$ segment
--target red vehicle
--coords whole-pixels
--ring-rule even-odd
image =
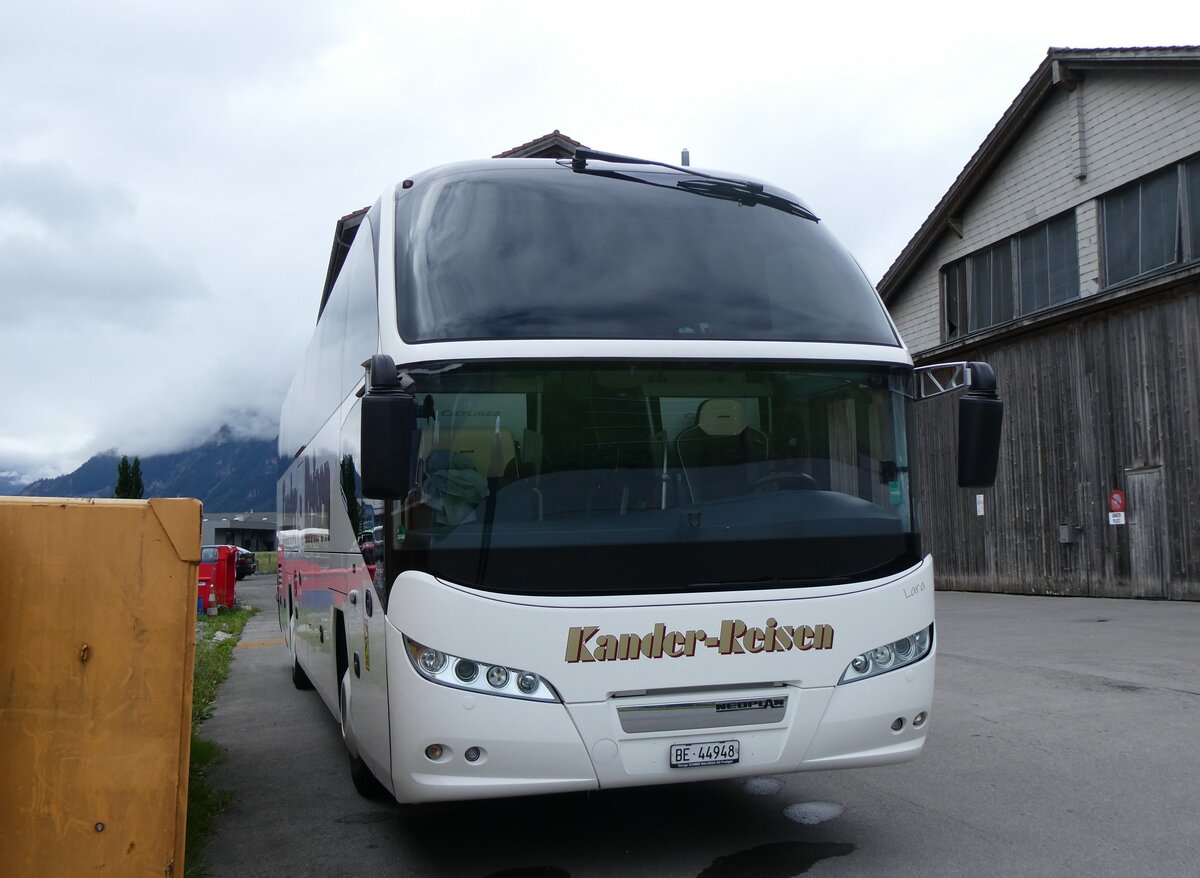
[[[219,606],[233,607],[235,595],[237,547],[226,545],[201,546],[201,554],[198,572],[198,578],[201,585],[199,593],[205,607],[209,606],[207,590],[203,583],[210,583],[215,593],[215,604]]]

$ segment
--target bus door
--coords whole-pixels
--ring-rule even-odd
[[[341,493],[352,532],[356,535],[358,552],[348,555],[349,579],[344,611],[345,639],[344,670],[350,702],[345,706],[358,746],[359,754],[378,779],[389,779],[391,772],[385,636],[386,632],[386,586],[382,530],[383,519],[376,505],[362,497],[359,458],[361,403],[356,401],[343,425],[341,436]]]

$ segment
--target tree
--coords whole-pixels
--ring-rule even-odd
[[[127,498],[131,489],[131,470],[129,461],[127,457],[123,455],[118,463],[117,472],[117,479],[113,497],[117,498]]]
[[[123,455],[118,464],[117,482],[114,491],[114,497],[124,499],[141,499],[144,489],[139,458],[135,456],[131,464],[128,457]]]

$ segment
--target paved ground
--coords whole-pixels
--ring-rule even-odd
[[[361,799],[351,786],[337,724],[314,693],[295,691],[276,621],[272,575],[240,582],[239,595],[264,609],[247,627],[230,676],[202,733],[227,747],[228,756],[212,780],[234,792],[234,803],[205,851],[188,853],[216,876],[591,876],[652,875],[775,878],[800,874],[897,876],[1018,875],[1200,876],[1200,604],[938,594],[938,686],[929,744],[919,761],[901,766],[462,805],[405,807]]]

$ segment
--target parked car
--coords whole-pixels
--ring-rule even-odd
[[[239,581],[247,576],[257,573],[257,563],[256,556],[251,552],[241,547],[237,547],[236,570],[236,577]]]

